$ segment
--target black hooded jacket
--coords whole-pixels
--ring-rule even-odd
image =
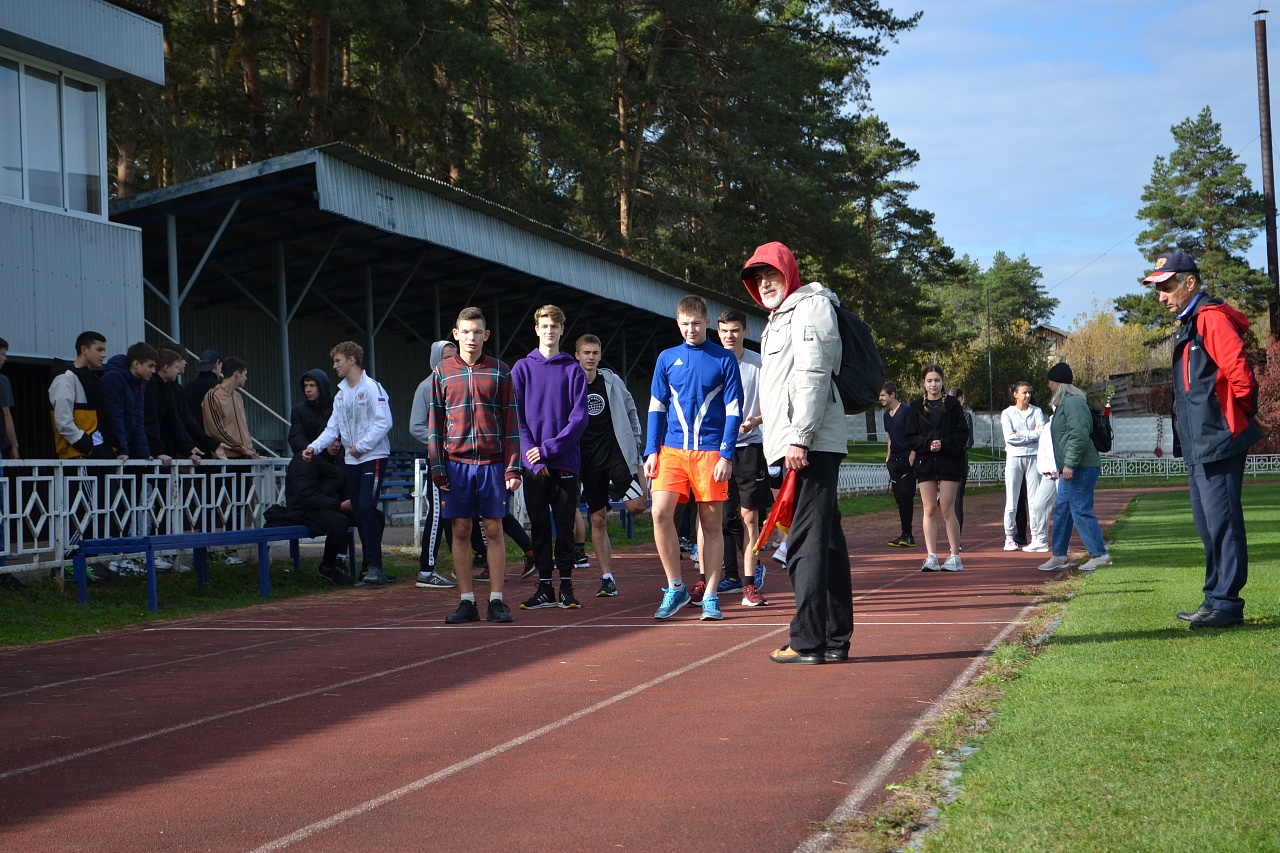
[[[319,390],[319,396],[315,402],[304,399],[292,408],[288,441],[293,453],[300,453],[323,432],[331,416],[333,405],[330,380],[322,369],[314,369],[306,372],[299,381],[301,389],[303,380],[309,378],[316,382]]]
[[[342,460],[333,458],[326,450],[315,453],[311,461],[304,460],[300,453],[294,456],[288,467],[286,475],[286,504],[289,510],[305,513],[315,511],[339,511],[341,503],[346,499],[345,488],[345,476]]]
[[[219,442],[206,434],[201,424],[194,419],[183,397],[183,389],[176,381],[166,382],[157,375],[147,382],[144,393],[145,403],[145,422],[149,445],[153,453],[179,457],[189,456],[192,448],[197,447],[210,457],[217,450]]]
[[[918,481],[933,480],[948,480],[958,482],[965,478],[967,467],[965,450],[969,432],[963,409],[955,398],[947,397],[936,422],[927,415],[923,398],[918,398],[910,404],[906,433],[906,443],[916,453],[915,468]],[[939,440],[942,444],[939,452],[932,451],[930,447],[933,440]]]

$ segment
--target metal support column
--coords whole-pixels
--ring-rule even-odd
[[[434,286],[434,306],[435,328],[435,341],[443,340],[443,335],[441,311],[441,302],[440,298],[441,290],[441,286],[438,281]]]
[[[366,266],[366,290],[365,294],[367,325],[367,339],[364,368],[376,379],[376,319],[374,313],[372,266]]]
[[[289,326],[290,316],[287,289],[287,280],[284,242],[277,242],[277,255],[278,317],[280,329],[281,361],[282,366],[283,412],[290,413],[292,409],[291,391],[292,387]],[[286,440],[285,447],[285,456],[291,456],[291,450]]]
[[[492,345],[490,352],[492,353],[501,351],[500,332],[500,301],[495,301],[492,325]]]
[[[174,340],[181,341],[180,327],[181,285],[179,278],[176,215],[168,213],[166,220],[169,293],[168,303],[170,316],[169,333]]]
[[[1269,91],[1269,73],[1265,14],[1266,10],[1260,9],[1255,13],[1255,36],[1257,67],[1264,203],[1265,207],[1265,228],[1267,245],[1268,275],[1270,282],[1270,291],[1268,295],[1270,335],[1274,337],[1280,337],[1280,262],[1278,258],[1276,204],[1273,165],[1272,134]]]

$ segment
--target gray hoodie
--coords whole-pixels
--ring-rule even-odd
[[[412,404],[409,431],[414,438],[426,445],[429,439],[430,391],[430,375],[420,383],[415,392]],[[438,340],[431,345],[430,358],[430,366],[433,371],[443,358],[443,351],[446,346],[457,346],[455,342],[446,340]]]
[[[819,283],[813,282],[795,289],[771,315],[762,335],[760,397],[763,418],[765,459],[772,463],[781,459],[792,444],[806,447],[809,451],[847,453],[848,429],[843,405],[831,378],[840,367],[842,346],[834,307],[840,303],[836,294]]]

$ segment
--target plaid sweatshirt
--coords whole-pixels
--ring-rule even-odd
[[[521,477],[520,436],[517,403],[509,369],[505,364],[489,356],[483,356],[473,368],[457,354],[441,361],[432,373],[429,393],[428,450],[432,480],[439,486],[448,487],[446,461],[474,464],[505,464],[507,476]]]

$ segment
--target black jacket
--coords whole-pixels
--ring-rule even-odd
[[[906,432],[906,442],[916,454],[915,469],[917,480],[936,480],[961,481],[965,477],[967,465],[965,451],[969,433],[962,406],[953,398],[946,397],[944,409],[936,423],[926,416],[923,397],[911,402]],[[933,440],[941,440],[941,450],[935,453],[929,449]]]
[[[220,382],[219,377],[211,370],[210,370],[199,373],[196,379],[183,386],[183,396],[190,414],[198,423],[203,423],[203,415],[202,404],[207,392]]]
[[[335,459],[323,451],[314,454],[309,463],[299,453],[291,460],[286,473],[286,506],[291,510],[303,513],[311,511],[340,511],[340,505],[346,499],[345,488],[345,475],[341,461]]]
[[[197,447],[210,457],[218,446],[218,441],[209,437],[192,416],[182,395],[183,390],[176,381],[166,382],[157,376],[147,382],[144,394],[145,400],[145,419],[148,442],[153,454],[175,457],[189,457],[192,447]]]
[[[315,402],[305,400],[295,405],[291,412],[291,422],[288,438],[288,442],[294,453],[300,453],[323,432],[330,418],[333,406],[330,381],[323,370],[316,369],[306,372],[300,381],[310,378],[316,382],[320,393]]]

